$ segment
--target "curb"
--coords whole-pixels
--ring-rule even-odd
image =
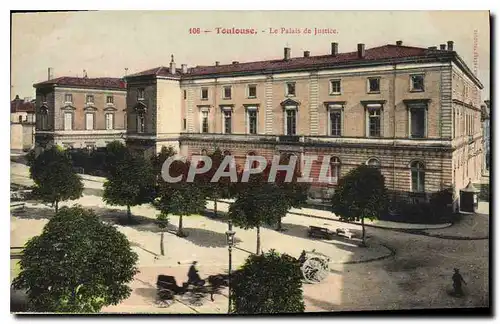
[[[390,251],[390,253],[386,255],[381,256],[373,259],[364,260],[354,261],[350,261],[339,263],[336,264],[357,264],[366,263],[384,260],[385,259],[387,259],[396,255],[396,251],[392,248],[385,244],[380,243],[379,245],[380,245],[384,247]]]
[[[430,228],[412,229],[396,228],[380,226],[371,224],[366,224],[365,222],[365,227],[379,228],[382,229],[398,231],[407,231],[405,230],[414,231],[421,231],[439,229],[447,228],[452,226],[451,222],[450,224],[444,227],[440,228]],[[348,221],[343,221],[326,217],[301,213],[295,212],[289,212],[287,213],[292,214],[300,216],[310,217],[314,218],[321,219],[338,222],[342,223],[346,223],[356,225],[360,225],[361,227],[361,223]]]
[[[436,234],[432,234],[425,231],[427,230],[411,230],[399,229],[395,229],[396,231],[403,232],[409,234],[418,235],[437,238],[441,239],[454,240],[474,241],[475,240],[485,240],[489,239],[489,236],[481,236],[477,237],[467,236],[458,236],[452,235]]]

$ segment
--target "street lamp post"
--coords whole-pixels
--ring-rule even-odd
[[[232,229],[232,221],[228,219],[228,229],[226,232],[229,256],[228,278],[228,313],[230,313],[231,309],[231,286],[232,256],[232,247],[234,243],[234,239],[235,233]]]

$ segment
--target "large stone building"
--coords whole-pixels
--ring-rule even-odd
[[[482,106],[482,117],[481,115],[483,126],[483,130],[484,150],[485,154],[484,155],[484,160],[483,171],[489,171],[490,169],[491,156],[490,151],[490,132],[491,134],[490,125],[490,100],[485,100]]]
[[[35,123],[35,101],[27,97],[23,99],[16,95],[15,99],[11,101],[11,118],[10,122],[11,142],[11,151],[25,151],[31,149],[34,145]]]
[[[481,83],[454,50],[452,41],[437,47],[422,48],[405,46],[399,41],[395,44],[366,49],[364,44],[358,44],[357,50],[339,54],[337,43],[331,43],[331,53],[314,57],[307,51],[300,57],[291,57],[291,48],[285,48],[283,57],[275,60],[245,63],[219,64],[189,68],[184,64],[177,68],[173,56],[169,67],[160,67],[127,76],[127,145],[152,155],[164,145],[175,145],[184,156],[208,152],[216,145],[241,163],[247,154],[263,155],[270,159],[273,154],[296,154],[303,169],[305,155],[330,156],[332,182],[328,183],[315,183],[312,192],[317,196],[327,196],[336,185],[337,179],[353,168],[363,163],[379,167],[385,178],[388,189],[412,200],[428,199],[430,193],[455,186],[455,194],[470,181],[480,178],[483,151],[480,100]],[[320,162],[312,164],[311,178],[318,179]]]
[[[117,78],[60,77],[35,84],[36,92],[36,133],[35,137],[36,145],[43,146],[54,144],[69,148],[82,148],[101,147],[114,140],[123,140],[126,127],[125,107],[126,89],[125,81]]]

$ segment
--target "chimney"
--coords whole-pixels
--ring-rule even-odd
[[[448,41],[447,44],[448,47],[447,48],[448,51],[453,51],[453,47],[454,43],[453,41]]]
[[[358,54],[358,58],[364,58],[365,54],[365,44],[361,43],[359,43],[357,47],[358,47],[358,51],[357,49]]]
[[[291,55],[291,48],[287,47],[285,47],[284,50],[284,60],[289,60]]]
[[[396,40],[396,45],[398,46],[402,46],[403,42],[402,40],[398,40],[397,42]]]
[[[304,51],[304,57],[309,57],[310,55],[310,51]]]
[[[54,79],[53,78],[53,68],[49,67],[48,70],[48,80]]]
[[[440,44],[440,50],[446,50],[446,44]]]
[[[170,68],[169,72],[171,73],[169,74],[175,74],[176,70],[176,68],[174,60],[174,56],[172,53],[171,57]]]
[[[437,50],[437,47],[435,46],[430,46],[432,47],[428,47],[428,50]]]
[[[334,42],[332,42],[331,45],[331,54],[332,56],[336,56],[338,53],[338,43]]]
[[[218,62],[217,60],[215,63],[215,66],[219,66],[220,64],[219,60]]]
[[[181,69],[183,74],[187,74],[188,73],[187,64],[181,64]]]
[[[14,100],[20,100],[19,94],[18,96],[17,94]]]
[[[239,62],[237,61],[233,61],[232,64],[239,64]]]

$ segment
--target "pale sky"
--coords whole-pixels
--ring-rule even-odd
[[[47,67],[53,67],[54,77],[67,76],[82,76],[84,68],[90,77],[122,77],[127,67],[130,74],[162,65],[169,66],[170,55],[174,54],[177,66],[183,63],[190,65],[213,65],[216,60],[225,65],[234,61],[245,62],[281,58],[286,44],[292,48],[292,57],[301,56],[304,50],[310,50],[311,56],[329,54],[331,42],[339,42],[339,52],[350,52],[356,50],[357,43],[365,43],[367,48],[378,46],[402,40],[404,45],[425,47],[434,46],[453,40],[455,49],[473,71],[474,43],[474,32],[477,31],[478,76],[485,88],[482,92],[482,99],[489,99],[490,51],[490,38],[489,15],[487,11],[275,11],[102,11],[96,12],[48,13],[22,13],[13,15],[12,28],[11,99],[17,94],[21,97],[34,97],[33,84],[47,79]],[[269,34],[269,28],[328,28],[337,30],[337,34],[323,35],[301,35]],[[216,35],[215,27],[256,28],[258,35]],[[190,28],[213,31],[196,35],[188,33]]]

